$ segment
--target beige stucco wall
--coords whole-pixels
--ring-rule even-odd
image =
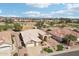
[[[35,43],[30,43],[32,44],[27,44],[26,47],[35,47],[34,44]],[[40,45],[38,44],[40,43],[36,43],[36,46]]]

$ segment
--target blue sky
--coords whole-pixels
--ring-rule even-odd
[[[50,3],[52,4],[48,3],[35,3],[37,4],[31,3],[0,3],[0,16],[14,17],[41,17],[48,18],[46,17],[51,18],[55,17],[53,18],[60,17],[74,18],[79,18],[79,4],[74,4],[76,3],[72,4],[68,3],[69,4],[65,3]]]

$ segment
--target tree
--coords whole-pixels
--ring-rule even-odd
[[[65,43],[68,45],[70,45],[71,40],[72,41],[76,41],[77,39],[77,37],[70,34],[71,35],[67,35],[63,38]]]
[[[44,21],[40,21],[36,23],[38,24],[34,25],[38,27],[36,28],[40,28],[39,29],[43,27],[44,25]]]
[[[0,25],[0,31],[4,31],[8,29],[9,29],[9,25],[7,24],[3,25]]]
[[[54,24],[53,20],[52,22],[49,22],[50,27],[51,26],[55,25]]]
[[[39,33],[38,32],[39,36],[39,39],[43,40],[41,41],[41,45],[43,45],[44,42],[47,42],[47,36],[44,36],[44,39],[43,36]]]
[[[14,29],[15,31],[19,31],[22,30],[22,26],[18,23],[14,24]]]
[[[9,23],[7,24],[12,23],[13,23],[13,20],[10,18],[5,18],[5,23]]]
[[[63,28],[67,26],[64,24],[62,24],[58,27]]]

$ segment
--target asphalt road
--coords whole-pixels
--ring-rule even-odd
[[[72,52],[65,53],[61,54],[55,55],[53,56],[79,56],[79,51],[74,51]]]

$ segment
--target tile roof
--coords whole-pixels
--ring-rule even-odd
[[[52,31],[49,31],[49,33],[58,37],[61,37],[62,38],[66,35],[71,34],[77,37],[79,37],[79,32],[76,32],[70,29],[66,28],[56,28],[52,29]]]
[[[21,34],[25,43],[31,40],[33,40],[37,42],[41,41],[38,37],[40,32],[41,35],[45,35],[47,33],[43,31],[38,29],[28,29],[30,30],[22,31],[21,30]]]

